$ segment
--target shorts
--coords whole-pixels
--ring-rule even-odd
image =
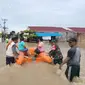
[[[25,52],[29,50],[26,48],[22,50],[19,51]]]
[[[14,63],[15,63],[15,58],[10,56],[7,56],[6,59],[6,65],[10,65]]]
[[[80,75],[80,66],[67,66],[67,68],[65,72],[66,77],[71,83],[74,77],[79,77]]]

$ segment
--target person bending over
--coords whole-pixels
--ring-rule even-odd
[[[53,60],[53,64],[57,65],[55,64],[61,64],[62,62],[63,57],[60,49],[58,45],[56,40],[52,40],[50,43],[51,45],[51,49],[49,53],[49,55]]]
[[[12,40],[7,47],[6,52],[6,65],[9,65],[14,64],[17,57],[19,55],[16,48],[16,44],[18,41],[18,37],[13,37]]]

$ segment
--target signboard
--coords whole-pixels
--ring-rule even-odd
[[[51,40],[51,36],[46,36],[48,37],[42,37],[44,41],[45,40]]]

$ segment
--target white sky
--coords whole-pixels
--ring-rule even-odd
[[[5,18],[9,20],[7,22],[6,24],[9,29],[9,30],[13,30],[17,31],[22,30],[27,28],[27,26],[34,26],[32,25],[39,26],[60,26],[64,27],[63,26],[67,27],[70,26],[85,27],[85,0],[0,0],[0,24],[2,24],[1,18]]]

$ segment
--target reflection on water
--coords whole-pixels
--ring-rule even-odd
[[[66,65],[64,65],[62,69],[64,70],[61,71],[59,70],[57,64],[56,66],[48,65],[50,64],[40,63],[36,64],[35,62],[23,65],[24,66],[20,66],[16,65],[16,64],[11,67],[7,66],[2,66],[4,67],[0,68],[0,85],[85,85],[85,67],[84,69],[85,65],[85,50],[83,49],[81,49],[82,56],[81,59],[81,77],[82,78],[78,79],[79,78],[75,79],[75,83],[71,83],[69,84],[64,74],[66,67]],[[65,43],[62,44],[61,42],[59,45],[64,56],[65,58],[67,54],[66,54],[68,49],[69,49],[67,44]],[[31,44],[27,44],[28,48],[31,47],[36,47],[36,44],[32,43]],[[45,43],[46,52],[47,51],[48,51],[50,47],[49,44]],[[3,60],[3,57],[0,57],[0,60]],[[1,61],[0,63],[2,63]]]

